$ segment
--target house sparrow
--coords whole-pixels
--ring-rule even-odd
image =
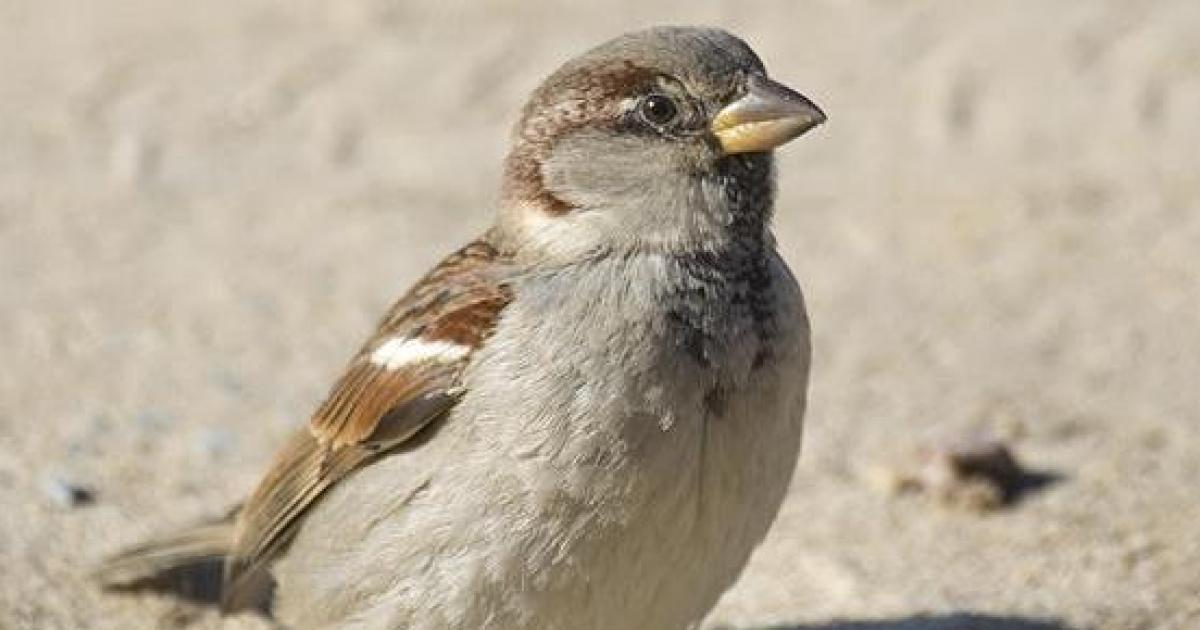
[[[443,261],[392,307],[306,426],[290,438],[253,494],[227,518],[126,552],[100,569],[102,582],[117,588],[157,587],[168,574],[195,588],[203,566],[216,567],[224,609],[260,608],[293,628],[655,630],[690,628],[699,622],[738,575],[777,514],[798,457],[810,359],[809,330],[800,288],[776,250],[770,226],[774,196],[772,150],[824,121],[824,113],[806,98],[767,78],[762,62],[742,40],[721,30],[670,27],[625,34],[565,63],[535,90],[516,125],[494,228]]]

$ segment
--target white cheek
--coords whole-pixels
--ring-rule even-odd
[[[524,206],[516,210],[522,240],[529,251],[550,259],[561,260],[577,260],[610,244],[612,227],[608,224],[611,220],[611,213],[602,209],[570,212],[564,215],[551,216],[535,206]]]
[[[470,350],[467,346],[445,341],[430,341],[408,338],[391,338],[376,348],[371,354],[369,360],[374,364],[389,370],[395,370],[404,366],[420,362],[434,362],[449,363],[463,358]]]

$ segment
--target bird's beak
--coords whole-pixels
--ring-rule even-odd
[[[745,95],[721,109],[712,120],[710,128],[726,154],[768,151],[793,139],[826,121],[826,116],[820,108],[802,95],[761,75],[750,75]]]

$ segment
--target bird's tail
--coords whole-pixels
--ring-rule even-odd
[[[106,560],[92,572],[93,578],[105,589],[117,591],[147,591],[172,594],[178,597],[198,603],[218,605],[221,601],[224,563],[233,542],[233,521],[229,517],[217,522],[203,524],[171,535],[152,540],[114,555]]]

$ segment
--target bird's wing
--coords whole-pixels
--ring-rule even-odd
[[[238,514],[234,546],[225,564],[225,602],[237,601],[239,586],[267,564],[289,540],[299,517],[332,485],[376,457],[398,447],[446,415],[459,398],[461,375],[475,349],[484,341],[512,296],[504,280],[506,264],[502,255],[484,240],[477,240],[444,260],[392,307],[313,416],[307,428],[296,433],[275,458],[274,464]]]

